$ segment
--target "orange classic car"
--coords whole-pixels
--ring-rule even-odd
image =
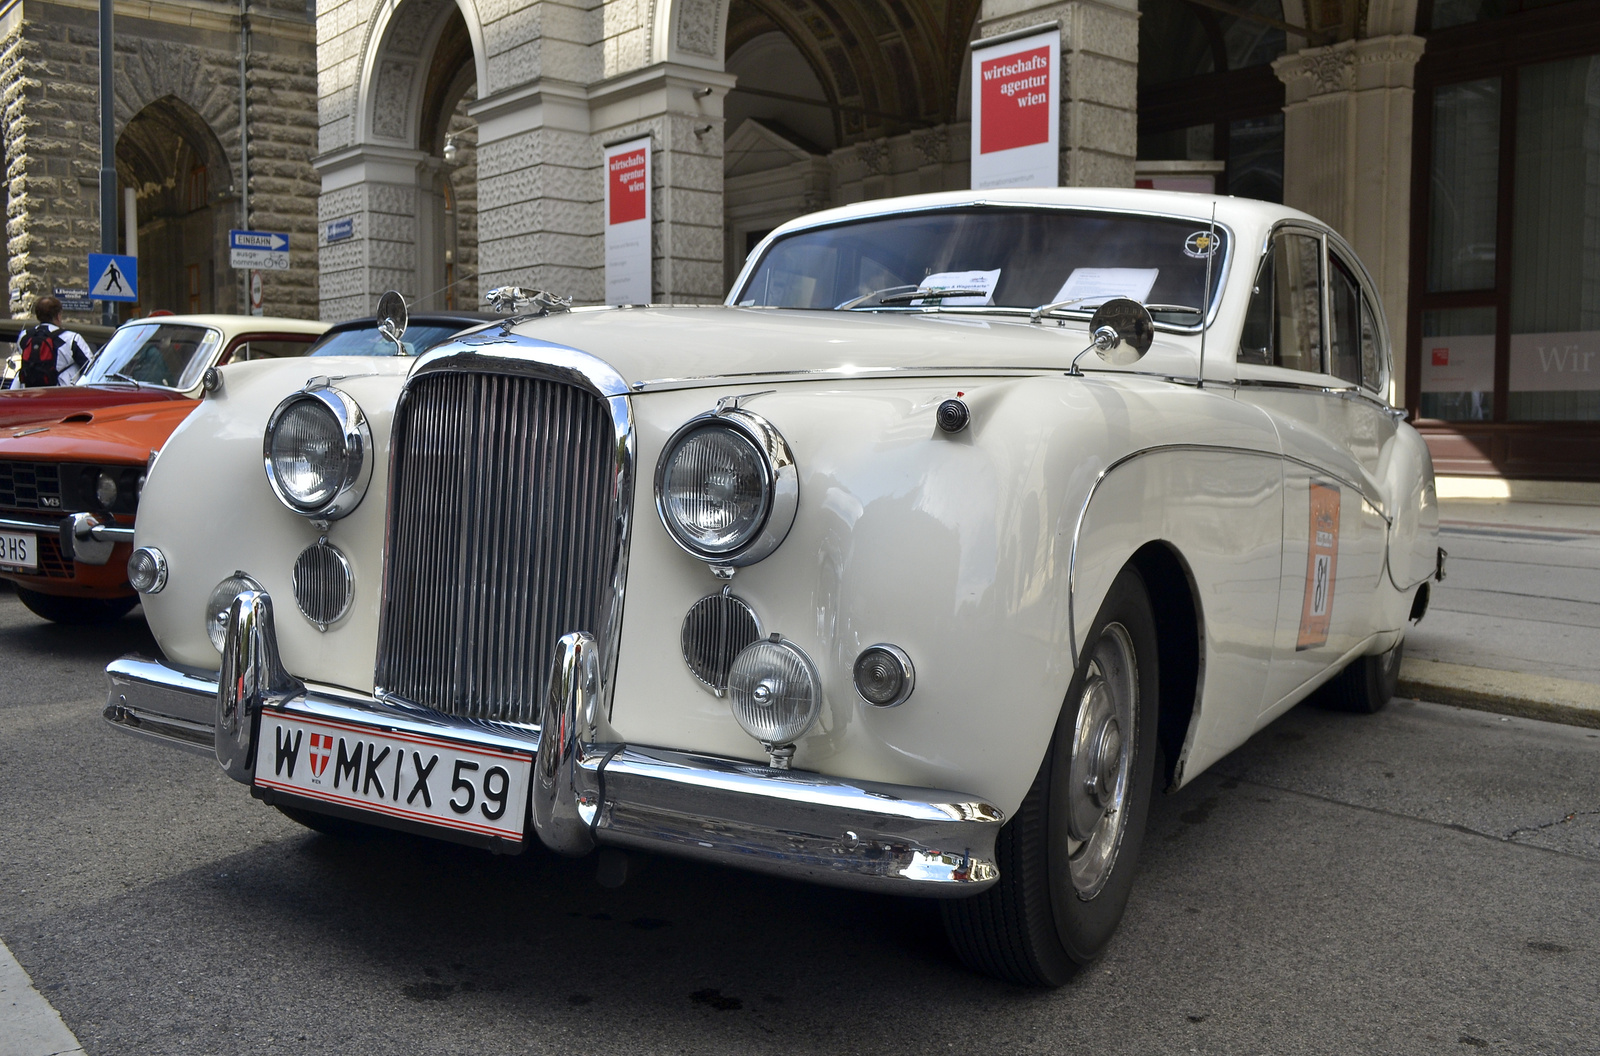
[[[0,396],[0,579],[11,580],[24,604],[38,616],[64,624],[103,623],[121,618],[139,602],[126,574],[135,516],[147,466],[168,437],[198,404],[209,368],[221,367],[211,383],[239,368],[231,365],[306,354],[329,325],[325,323],[283,318],[207,315],[135,320],[120,326],[97,354],[80,385],[13,391]]]

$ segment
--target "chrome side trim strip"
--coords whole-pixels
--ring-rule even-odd
[[[1381,497],[1372,497],[1364,486],[1332,471],[1326,467],[1285,453],[1222,445],[1190,444],[1169,444],[1140,449],[1126,454],[1104,466],[1091,484],[1080,509],[1073,531],[1069,555],[1068,590],[1068,615],[1069,649],[1075,671],[1080,660],[1076,627],[1076,559],[1078,555],[1081,531],[1088,510],[1099,487],[1111,472],[1129,462],[1149,454],[1179,451],[1190,451],[1270,458],[1304,467],[1325,477],[1333,479],[1354,492],[1383,519],[1387,527],[1393,525],[1393,518],[1381,503]]]

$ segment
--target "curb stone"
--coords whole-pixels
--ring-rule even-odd
[[[1551,677],[1473,667],[1430,660],[1404,660],[1401,670],[1396,695],[1432,702],[1583,727],[1600,729],[1600,685]]]

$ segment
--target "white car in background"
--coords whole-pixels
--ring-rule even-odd
[[[538,311],[479,327],[416,358],[290,360],[239,367],[173,435],[148,477],[130,572],[164,656],[114,662],[106,718],[123,729],[210,753],[256,796],[315,829],[384,825],[508,852],[536,839],[566,855],[608,846],[676,854],[825,883],[943,899],[950,940],[973,968],[1028,984],[1057,985],[1103,950],[1124,909],[1153,793],[1183,785],[1318,688],[1355,710],[1376,710],[1392,694],[1408,618],[1420,618],[1440,563],[1433,473],[1424,443],[1389,404],[1391,343],[1373,283],[1345,242],[1309,215],[1259,202],[1145,191],[1058,189],[933,195],[852,205],[785,223],[756,248],[724,306],[566,309],[547,294],[501,293]]]

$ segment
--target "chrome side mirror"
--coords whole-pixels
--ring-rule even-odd
[[[1153,343],[1154,333],[1153,321],[1149,311],[1140,302],[1127,298],[1113,298],[1103,303],[1094,313],[1090,322],[1092,343],[1073,358],[1068,374],[1072,376],[1082,376],[1077,364],[1082,356],[1093,348],[1103,361],[1112,366],[1127,366],[1137,362],[1144,356]]]
[[[406,304],[402,295],[392,290],[384,293],[379,300],[377,311],[379,332],[396,344],[396,355],[406,355],[401,339],[407,328],[409,319]]]
[[[1147,353],[1153,342],[1154,330],[1152,318],[1148,310],[1140,302],[1127,298],[1114,298],[1102,304],[1091,318],[1090,327],[1095,336],[1095,350],[1106,363],[1116,366],[1124,366],[1134,364]],[[1116,339],[1107,346],[1100,344],[1101,330],[1110,329]]]

